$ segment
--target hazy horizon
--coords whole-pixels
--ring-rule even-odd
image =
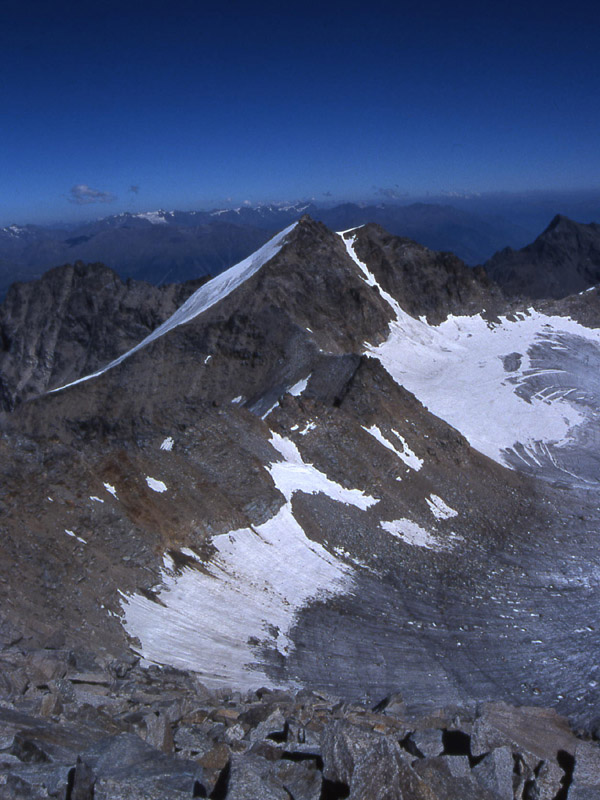
[[[483,8],[477,3],[329,4],[326,9],[310,1],[287,9],[273,2],[221,4],[158,0],[107,2],[99,6],[8,0],[3,7],[0,59],[5,80],[0,90],[4,118],[0,224],[96,218],[126,210],[210,208],[314,198],[317,203],[451,197],[483,192],[582,191],[598,184],[600,157],[598,149],[600,70],[596,53],[597,8],[570,6],[568,15],[558,3],[507,4]]]

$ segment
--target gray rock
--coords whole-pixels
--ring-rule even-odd
[[[434,757],[442,754],[444,747],[442,739],[442,730],[430,729],[429,730],[417,731],[410,737],[418,749],[425,757]]]
[[[94,789],[94,798],[104,797],[117,800],[119,790],[123,800],[146,797],[150,800],[166,795],[176,797],[181,793],[192,796],[195,787],[202,786],[202,769],[194,762],[167,756],[149,745],[137,736],[126,733],[104,739],[82,754],[77,766],[73,791],[82,791],[84,799],[90,783]]]
[[[600,747],[595,743],[579,741],[577,745],[575,756],[575,762],[573,776],[573,781],[568,794],[569,800],[600,800]]]
[[[275,741],[283,741],[287,735],[287,725],[286,720],[281,710],[277,709],[265,720],[257,725],[255,729],[250,732],[249,737],[252,743],[269,738]]]
[[[414,762],[413,769],[427,786],[437,800],[495,800],[495,796],[479,784],[471,772],[468,758],[464,756],[444,756],[427,759],[420,759]]]
[[[234,755],[231,760],[228,783],[227,800],[285,800],[289,800],[290,795],[275,772],[273,763],[257,755],[248,754],[244,756]]]
[[[344,783],[350,785],[356,764],[363,759],[364,755],[374,749],[381,736],[360,728],[355,727],[343,720],[339,720],[327,725],[323,732],[321,743],[322,754],[324,765],[323,772],[324,778],[330,781]]]
[[[379,736],[372,743],[370,748],[361,752],[358,756],[350,783],[349,800],[406,800],[437,800],[436,795],[408,763],[402,750],[395,742]]]
[[[474,722],[471,741],[471,751],[474,756],[482,755],[498,747],[509,746],[514,753],[521,752],[531,753],[539,760],[555,760],[557,752],[561,750],[573,754],[578,741],[569,727],[567,720],[557,714],[554,710],[534,707],[517,707],[498,702],[484,704],[481,708],[478,716]]]
[[[473,773],[480,785],[486,789],[498,800],[513,800],[513,757],[510,747],[502,747],[495,749],[473,768]]]
[[[146,730],[146,734],[145,741],[153,747],[165,753],[170,753],[174,750],[174,745],[170,721],[166,714],[157,714],[153,713],[145,716]]]
[[[316,763],[309,761],[294,762],[286,759],[282,759],[274,764],[273,773],[295,800],[317,800],[321,797],[322,781],[322,773],[316,769]]]

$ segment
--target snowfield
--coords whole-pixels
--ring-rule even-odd
[[[208,685],[221,685],[224,681],[245,689],[258,688],[268,680],[257,662],[259,645],[275,648],[283,655],[288,655],[294,645],[288,635],[300,611],[311,601],[351,591],[353,570],[320,544],[308,538],[294,516],[291,503],[294,492],[323,493],[332,499],[365,510],[379,501],[359,490],[344,488],[303,459],[296,444],[274,432],[269,442],[281,458],[265,467],[286,501],[275,515],[262,525],[240,529],[214,537],[211,542],[218,553],[200,569],[186,567],[177,575],[167,555],[158,594],[160,605],[141,594],[122,595],[125,627],[130,635],[141,642],[140,652],[147,661],[197,671]],[[186,554],[197,558],[191,549],[186,548]]]
[[[416,319],[406,313],[392,296],[380,287],[375,277],[354,252],[355,234],[348,232],[342,237],[348,253],[360,269],[363,279],[391,305],[396,317],[390,325],[388,340],[378,346],[367,345],[365,352],[380,361],[396,382],[410,391],[433,413],[460,431],[474,448],[502,464],[513,466],[515,454],[527,462],[541,455],[545,461],[556,461],[558,451],[568,445],[588,416],[582,401],[583,388],[594,384],[591,374],[600,358],[600,331],[588,328],[567,317],[546,315],[532,309],[513,318],[501,317],[498,325],[479,316],[450,316],[438,326],[429,325],[424,318]],[[581,346],[591,348],[593,358],[578,358]],[[573,357],[570,362],[560,356],[570,351]]]

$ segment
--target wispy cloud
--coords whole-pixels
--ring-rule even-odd
[[[87,204],[112,202],[116,199],[116,195],[93,188],[85,184],[79,184],[72,187],[70,191],[69,202],[80,205]]]
[[[400,187],[397,183],[394,187],[380,187],[374,186],[375,193],[387,199],[398,199],[403,198],[408,196],[408,193],[400,191]]]

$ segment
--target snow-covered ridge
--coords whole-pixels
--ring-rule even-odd
[[[173,216],[173,212],[167,212],[160,210],[156,211],[135,213],[133,216],[140,219],[144,219],[153,224],[168,224],[165,216]]]
[[[287,237],[298,223],[293,223],[274,237],[253,254],[206,283],[190,296],[186,302],[170,317],[137,345],[96,372],[53,390],[55,392],[99,376],[119,364],[136,352],[175,328],[189,322],[225,298],[252,276],[281,250]]]

